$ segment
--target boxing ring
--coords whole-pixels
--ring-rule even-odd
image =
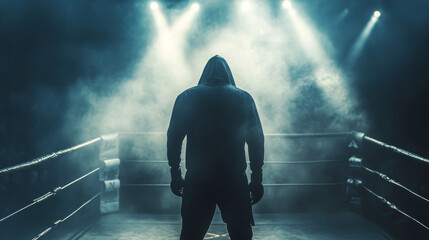
[[[60,184],[19,207],[9,208],[0,215],[0,228],[4,234],[12,224],[18,230],[9,236],[21,233],[25,238],[40,239],[111,239],[114,235],[115,239],[178,239],[180,231],[180,199],[172,197],[169,191],[168,176],[169,169],[165,155],[165,133],[116,133],[102,136],[78,145],[0,170],[0,184],[13,190],[13,186],[9,184],[15,175],[26,172],[61,161],[66,161],[65,156],[90,148],[94,148],[97,153],[89,159],[83,172],[75,169],[70,171],[77,172],[78,177],[65,179],[65,184]],[[266,194],[260,204],[255,205],[254,211],[257,225],[254,229],[256,239],[393,239],[387,233],[371,221],[363,217],[362,205],[376,203],[375,208],[388,208],[398,213],[424,236],[429,235],[429,222],[425,219],[419,219],[414,213],[403,210],[404,206],[397,204],[395,199],[390,199],[383,195],[367,178],[368,174],[378,179],[378,185],[385,183],[393,185],[399,190],[409,195],[410,199],[429,205],[429,199],[410,187],[407,187],[378,169],[370,167],[371,162],[362,149],[369,147],[391,152],[428,168],[429,159],[385,143],[358,132],[346,132],[291,134],[266,134],[266,159],[264,167],[264,184]],[[48,222],[42,214],[36,218],[41,228],[37,231],[25,226],[18,226],[22,221],[12,222],[32,209],[42,207],[46,202],[60,206],[65,205],[66,212],[59,214],[54,211],[49,212],[56,220]],[[205,239],[228,239],[228,235],[217,213]],[[86,193],[87,198],[74,202],[70,197],[60,198],[73,188],[77,188]],[[317,153],[318,149],[334,149],[331,155]],[[302,160],[298,159],[302,154],[322,157]],[[91,220],[82,225],[78,224],[85,214]],[[311,181],[323,177],[328,176],[327,180]],[[3,195],[4,199],[15,196]],[[20,218],[28,219],[31,215]],[[294,156],[287,157],[289,152]],[[301,167],[308,169],[301,171]],[[325,213],[319,209],[326,209]],[[154,143],[151,139],[157,139]]]

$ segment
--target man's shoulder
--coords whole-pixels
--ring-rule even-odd
[[[237,91],[241,92],[242,94],[248,97],[251,97],[251,95],[246,91],[240,88],[236,87],[235,87]]]
[[[244,90],[240,88],[236,87],[234,87],[234,90],[238,92],[242,97],[246,99],[251,100],[253,99],[251,95],[251,94]]]
[[[211,91],[216,89],[216,88],[204,86],[205,85],[198,85],[187,89],[181,93],[178,97],[182,98],[186,98],[186,97],[195,95],[204,94],[205,91]],[[231,86],[223,86],[222,88],[218,88],[218,90],[225,90],[235,95],[239,95],[244,98],[251,99],[252,99],[251,95],[246,91],[242,89],[235,86],[229,85]]]
[[[192,87],[185,90],[177,96],[180,97],[186,97],[188,95],[192,94],[196,91],[200,91],[198,90],[199,88],[198,84],[197,86]]]

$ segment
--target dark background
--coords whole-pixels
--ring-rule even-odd
[[[133,67],[139,60],[148,40],[141,37],[141,32],[148,27],[145,21],[145,12],[141,10],[142,3],[137,1],[72,0],[66,1],[32,1],[0,1],[0,72],[1,76],[0,99],[0,168],[26,161],[45,154],[77,144],[82,130],[74,126],[64,126],[64,119],[68,108],[78,106],[82,117],[90,109],[85,100],[70,101],[68,89],[79,81],[87,81],[87,85],[102,94],[110,92],[114,80],[129,75]],[[428,14],[429,2],[424,0],[407,1],[399,0],[381,0],[375,1],[345,0],[302,0],[303,5],[321,32],[326,34],[337,49],[336,61],[350,77],[350,84],[362,108],[366,111],[369,121],[368,135],[427,157],[428,140],[429,74],[427,60],[429,53],[429,19]],[[394,160],[397,156],[388,156],[386,161],[380,162],[380,154],[375,150],[371,153],[375,162],[374,167],[383,167],[389,173],[414,186],[422,192],[427,193],[427,178],[419,177],[425,175],[420,164],[415,164],[409,159]],[[383,13],[360,56],[353,65],[347,65],[345,60],[352,45],[376,8]],[[335,17],[345,8],[349,9],[349,14],[340,24],[334,24]],[[97,137],[102,133],[94,132],[81,141]],[[175,1],[169,1],[166,6],[175,7]],[[398,170],[404,166],[408,166],[408,170]]]
[[[67,95],[68,87],[79,81],[85,81],[102,94],[110,90],[110,79],[129,74],[130,70],[139,59],[146,40],[139,34],[145,28],[144,13],[134,1],[95,1],[1,1],[0,6],[0,70],[1,74],[0,103],[1,116],[0,121],[0,167],[28,160],[32,158],[76,143],[73,135],[80,130],[62,126],[64,115],[68,108],[80,102],[69,102]],[[339,1],[330,1],[303,1],[309,16],[317,23],[320,31],[326,34],[337,48],[337,61],[352,78],[351,83],[360,103],[366,111],[370,120],[368,135],[425,155],[428,144],[428,123],[429,114],[425,111],[428,107],[428,73],[426,60],[428,55],[428,34],[429,19],[426,15],[429,5],[425,0],[411,1]],[[375,9],[380,9],[383,13],[361,55],[351,67],[344,63],[351,46]],[[334,24],[335,17],[345,8],[349,8],[349,15],[339,24]],[[83,103],[80,109],[83,115],[89,109]],[[100,81],[100,76],[111,76]],[[169,6],[175,6],[173,0]],[[94,137],[101,133],[94,132]]]

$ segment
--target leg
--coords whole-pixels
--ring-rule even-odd
[[[227,223],[227,227],[231,240],[251,240],[253,236],[252,228],[250,223]]]
[[[251,240],[253,235],[252,228],[251,226],[254,225],[251,203],[250,202],[250,193],[248,188],[247,179],[245,175],[243,176],[245,177],[229,181],[227,184],[222,184],[221,188],[219,188],[218,201],[219,208],[220,208],[223,221],[227,224],[227,228],[230,236],[232,240]]]
[[[216,204],[212,196],[212,192],[207,185],[201,184],[193,185],[185,183],[184,194],[182,197],[182,207],[181,211],[182,215],[182,223],[181,240],[202,240],[204,237],[209,227],[213,217],[216,205]]]
[[[203,240],[204,237],[207,232],[211,222],[211,218],[209,219],[205,218],[207,219],[202,219],[199,221],[192,221],[183,219],[182,224],[182,228],[180,238],[180,240]]]

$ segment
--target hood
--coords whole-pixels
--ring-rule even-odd
[[[235,82],[232,75],[231,71],[225,59],[217,55],[213,57],[207,62],[200,79],[198,83],[198,85],[202,84],[213,85],[231,85],[235,86]]]

